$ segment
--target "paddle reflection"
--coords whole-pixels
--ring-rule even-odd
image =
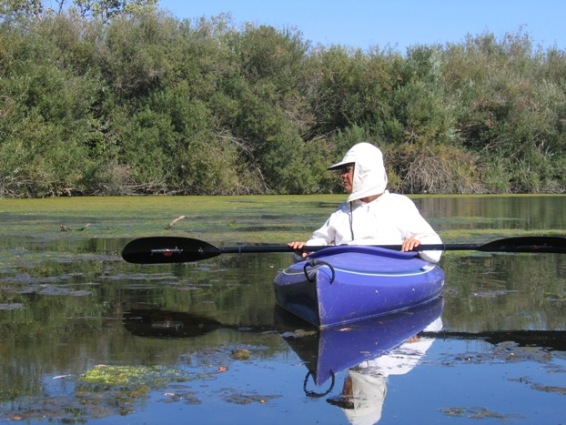
[[[166,338],[182,338],[203,336],[222,327],[222,324],[209,317],[180,312],[160,310],[133,309],[123,313],[123,322],[126,329],[134,335],[143,337]]]
[[[322,397],[327,395],[334,389],[335,377],[339,372],[347,370],[340,393],[327,399],[329,403],[341,408],[351,423],[376,423],[381,417],[381,410],[386,393],[387,376],[406,374],[416,366],[434,342],[434,338],[419,336],[422,331],[438,332],[442,327],[441,315],[443,307],[443,300],[439,298],[431,302],[403,312],[353,323],[343,327],[331,327],[305,336],[291,332],[282,335],[290,346],[304,362],[308,370],[304,385],[304,392],[311,397]],[[307,389],[311,376],[315,386],[322,389]]]

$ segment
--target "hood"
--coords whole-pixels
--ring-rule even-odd
[[[352,191],[348,197],[347,202],[358,200],[370,196],[379,195],[385,192],[388,181],[383,161],[382,153],[378,147],[366,142],[362,142],[353,146],[346,154],[342,160],[328,168],[330,170],[338,169],[347,164],[354,163],[355,166]]]

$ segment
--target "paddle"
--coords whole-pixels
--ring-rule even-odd
[[[147,264],[181,263],[198,261],[229,253],[265,253],[292,252],[291,248],[286,245],[246,245],[230,247],[216,247],[206,242],[197,239],[175,236],[144,237],[132,240],[124,248],[122,254],[123,259],[130,263]],[[566,253],[566,238],[560,237],[530,236],[532,237],[517,237],[501,239],[482,244],[444,244],[422,245],[417,248],[418,251],[433,250],[451,251],[460,250],[475,250],[485,252],[560,253]],[[327,246],[307,246],[308,251],[312,252],[327,248]],[[381,247],[400,251],[401,245],[382,245]]]

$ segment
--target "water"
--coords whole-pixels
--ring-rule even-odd
[[[426,318],[430,322],[441,314],[444,333],[401,346],[397,351],[383,353],[389,342],[395,346],[395,337],[405,340],[401,321],[395,318],[344,329],[338,334],[313,334],[307,327],[275,309],[271,284],[275,273],[290,262],[289,254],[224,255],[194,264],[160,265],[136,265],[124,263],[118,255],[126,239],[54,238],[10,234],[4,221],[0,265],[0,422],[47,423],[152,424],[163,423],[265,423],[344,424],[377,421],[381,424],[478,422],[472,419],[481,418],[483,423],[562,424],[566,413],[566,341],[522,340],[529,330],[566,331],[566,256],[562,254],[492,254],[473,252],[447,252],[441,262],[447,276],[443,299],[427,311],[415,313],[410,319]],[[565,197],[418,198],[417,204],[448,242],[475,242],[504,237],[526,230],[540,235],[566,229]],[[353,401],[341,395],[349,377],[368,380],[367,403],[359,402],[355,410],[343,408]],[[9,220],[53,220],[36,215],[13,217]],[[493,338],[470,335],[490,331]]]

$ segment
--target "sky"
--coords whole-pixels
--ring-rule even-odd
[[[167,10],[180,19],[210,18],[223,13],[230,13],[233,23],[238,26],[247,22],[259,25],[269,25],[279,29],[289,29],[301,32],[303,41],[309,41],[314,45],[339,45],[367,50],[371,47],[391,48],[405,54],[407,48],[412,46],[463,42],[467,35],[476,36],[491,32],[500,40],[507,34],[527,33],[535,45],[544,49],[555,47],[566,50],[566,0],[159,0],[160,8]]]

